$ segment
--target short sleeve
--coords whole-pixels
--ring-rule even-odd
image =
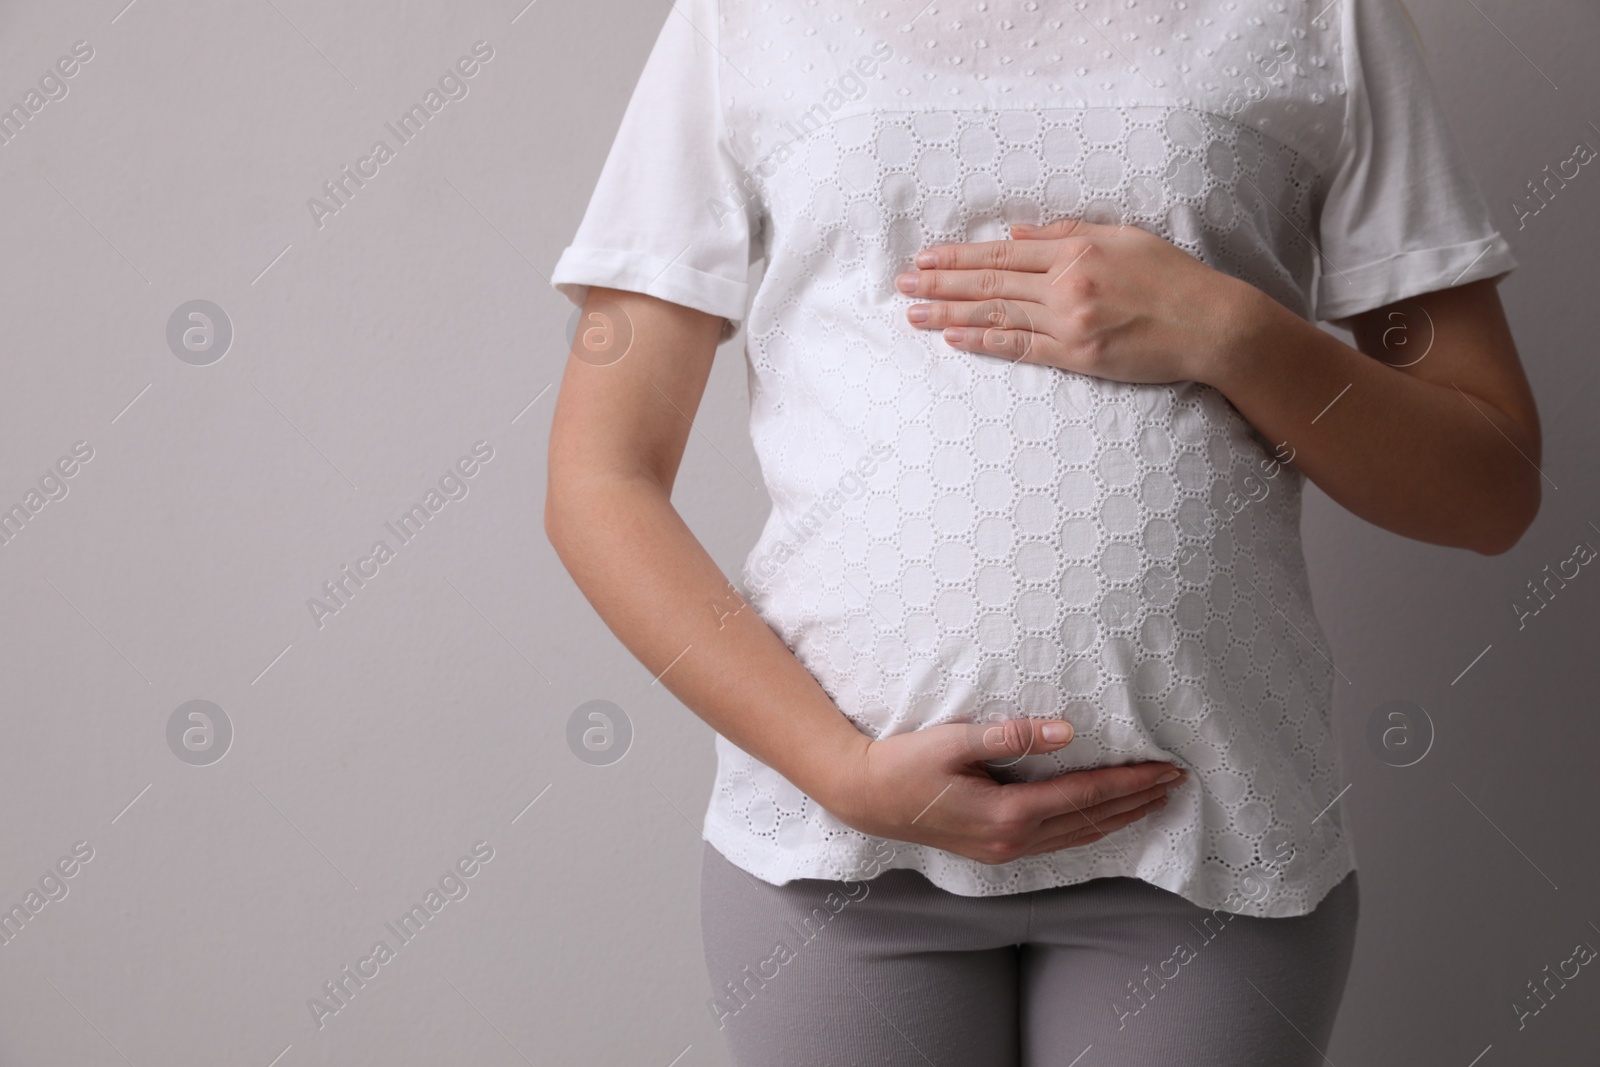
[[[1506,273],[1517,265],[1441,114],[1412,26],[1397,0],[1338,0],[1347,99],[1346,123],[1320,206],[1318,228],[1322,255],[1316,292],[1316,318],[1339,319],[1424,293]]]
[[[749,267],[757,258],[758,213],[748,179],[732,151],[721,103],[717,0],[679,0],[670,11],[638,81],[587,208],[571,243],[562,253],[551,276],[551,285],[579,305],[592,285],[643,293],[729,319],[729,333],[745,315]]]

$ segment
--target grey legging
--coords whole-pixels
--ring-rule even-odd
[[[1019,894],[974,898],[947,893],[910,869],[889,870],[863,883],[803,879],[775,887],[740,870],[707,843],[702,869],[702,925],[707,966],[716,995],[708,1004],[739,1067],[1152,1067],[1298,1067],[1322,1064],[1348,972],[1359,910],[1357,877],[1353,871],[1305,917],[1259,918],[1200,908],[1172,892],[1133,878],[1117,877]]]

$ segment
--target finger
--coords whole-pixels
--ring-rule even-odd
[[[1023,855],[1031,855],[1040,854],[1072,848],[1081,847],[1095,842],[1107,836],[1107,832],[1085,832],[1077,835],[1068,835],[1054,842],[1044,843],[1024,852]]]
[[[1025,329],[1003,329],[953,326],[945,329],[942,333],[943,340],[952,347],[964,351],[1001,357],[1017,362],[1029,361],[1030,356],[1037,357],[1044,335]],[[1036,358],[1035,362],[1044,362]]]
[[[1000,271],[1047,272],[1056,256],[1049,247],[1035,243],[1026,245],[1005,239],[1004,241],[975,242],[936,246],[922,251],[914,259],[916,266],[923,269],[966,270],[991,269]]]
[[[1034,315],[1045,310],[1040,306],[1012,300],[997,299],[985,301],[943,301],[932,303],[911,305],[907,310],[907,319],[918,327],[928,329],[964,326],[1034,331]]]
[[[1124,797],[1119,797],[1080,812],[1071,812],[1045,819],[1037,829],[1036,836],[1041,839],[1055,837],[1085,828],[1091,829],[1115,817],[1170,795],[1171,789],[1182,783],[1177,781],[1152,787]]]
[[[1024,851],[1022,855],[1035,855],[1093,843],[1127,826],[1160,810],[1166,806],[1167,800],[1163,798],[1097,823],[1094,827],[1057,836],[1034,845]]]
[[[906,272],[896,278],[896,288],[902,294],[930,300],[984,300],[1002,298],[1034,300],[1045,292],[1048,283],[1044,273],[979,268],[975,269],[919,269]]]
[[[1065,835],[1052,841],[1041,843],[1023,851],[1019,856],[1039,855],[1087,846],[1103,839],[1132,823],[1153,813],[1152,811],[1143,811],[1132,818],[1115,826],[1096,831],[1084,831],[1074,834]]]
[[[964,763],[1004,760],[1014,761],[1026,756],[1056,751],[1069,744],[1074,735],[1072,724],[1065,720],[1041,720],[1022,718],[985,723],[963,724],[964,750],[957,754],[958,761]]]
[[[1088,811],[1110,800],[1137,793],[1161,784],[1158,779],[1174,770],[1180,773],[1174,782],[1182,782],[1183,770],[1168,762],[1149,762],[1070,771],[1056,777],[1036,782],[1008,784],[1005,789],[1013,791],[1013,800],[1019,802],[1039,822],[1056,815]]]

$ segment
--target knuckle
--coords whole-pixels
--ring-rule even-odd
[[[1096,318],[1092,308],[1080,304],[1069,309],[1065,315],[1065,324],[1070,334],[1085,337],[1090,336],[1095,332]]]
[[[997,270],[1003,270],[1008,269],[1012,257],[1010,244],[997,242],[992,244],[986,254],[987,265]]]
[[[1026,330],[1019,330],[1016,335],[1016,344],[1017,354],[1020,360],[1028,360],[1033,354],[1036,342],[1034,334]]]
[[[994,839],[986,843],[982,850],[982,862],[992,865],[1004,864],[1020,856],[1025,846],[1019,839],[1008,837]]]
[[[981,758],[986,759],[994,759],[1009,753],[1011,741],[1007,723],[998,721],[989,721],[973,725],[972,730],[975,735]]]
[[[1010,719],[1000,724],[1004,737],[1005,750],[1013,754],[1025,752],[1029,747],[1030,733],[1027,722],[1017,719]]]
[[[1022,839],[1030,826],[1032,821],[1025,812],[1012,803],[1002,803],[992,817],[990,831],[997,839],[1003,841]]]
[[[979,292],[987,296],[997,295],[1000,291],[1002,284],[1000,272],[992,269],[985,269],[978,272],[976,282]]]
[[[1009,309],[1004,301],[997,299],[985,302],[978,307],[982,318],[986,324],[995,327],[1004,327],[1008,325],[1010,320]]]
[[[1111,798],[1111,791],[1107,782],[1101,776],[1097,776],[1081,785],[1077,802],[1082,809],[1089,809],[1099,806]]]
[[[1098,369],[1104,365],[1106,354],[1104,344],[1098,339],[1090,338],[1081,341],[1077,346],[1077,355],[1079,365],[1085,368]]]
[[[993,759],[1004,752],[1005,743],[1003,725],[995,723],[980,723],[969,727],[970,742],[976,746],[979,758],[984,759]]]
[[[1095,296],[1098,291],[1098,287],[1094,279],[1082,270],[1081,265],[1073,270],[1063,279],[1063,284],[1067,291],[1067,295],[1074,300],[1087,300]]]

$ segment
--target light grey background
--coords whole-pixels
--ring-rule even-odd
[[[697,933],[698,828],[713,773],[711,734],[620,648],[567,577],[541,532],[546,442],[570,309],[543,280],[577,222],[645,55],[668,10],[662,0],[484,0],[423,4],[71,0],[0,5],[0,105],[11,106],[80,39],[95,55],[0,153],[4,389],[0,391],[0,506],[16,504],[80,440],[94,456],[0,553],[0,906],[10,908],[79,840],[94,854],[0,953],[0,1065],[635,1064],[723,1065]],[[1600,546],[1593,326],[1600,169],[1591,164],[1520,231],[1510,200],[1582,140],[1600,148],[1600,9],[1583,0],[1531,7],[1504,0],[1412,0],[1444,105],[1523,267],[1502,288],[1544,417],[1546,504],[1523,543],[1496,559],[1408,542],[1362,523],[1311,491],[1304,519],[1317,605],[1342,674],[1337,706],[1365,901],[1356,963],[1330,1061],[1345,1064],[1592,1063],[1600,980],[1588,967],[1519,1032],[1512,1005],[1583,940],[1600,947],[1600,870],[1593,819],[1599,577],[1588,567],[1520,632],[1512,604],[1581,540]],[[735,344],[720,353],[675,500],[727,572],[734,575],[767,509],[745,432],[744,368]],[[305,205],[480,39],[495,53],[453,101],[319,229]],[[495,857],[320,1030],[307,1004],[480,840]],[[481,440],[494,451],[467,487],[320,629],[307,604]],[[1397,698],[1423,705],[1438,733],[1425,760],[1403,770],[1383,764],[1365,740],[1372,709]],[[591,767],[568,750],[568,715],[597,697],[624,707],[636,733],[620,763]],[[205,767],[182,762],[167,745],[168,718],[192,699],[215,701],[235,729],[227,756]],[[215,301],[235,329],[224,359],[192,367],[167,348],[167,318],[195,298]]]

